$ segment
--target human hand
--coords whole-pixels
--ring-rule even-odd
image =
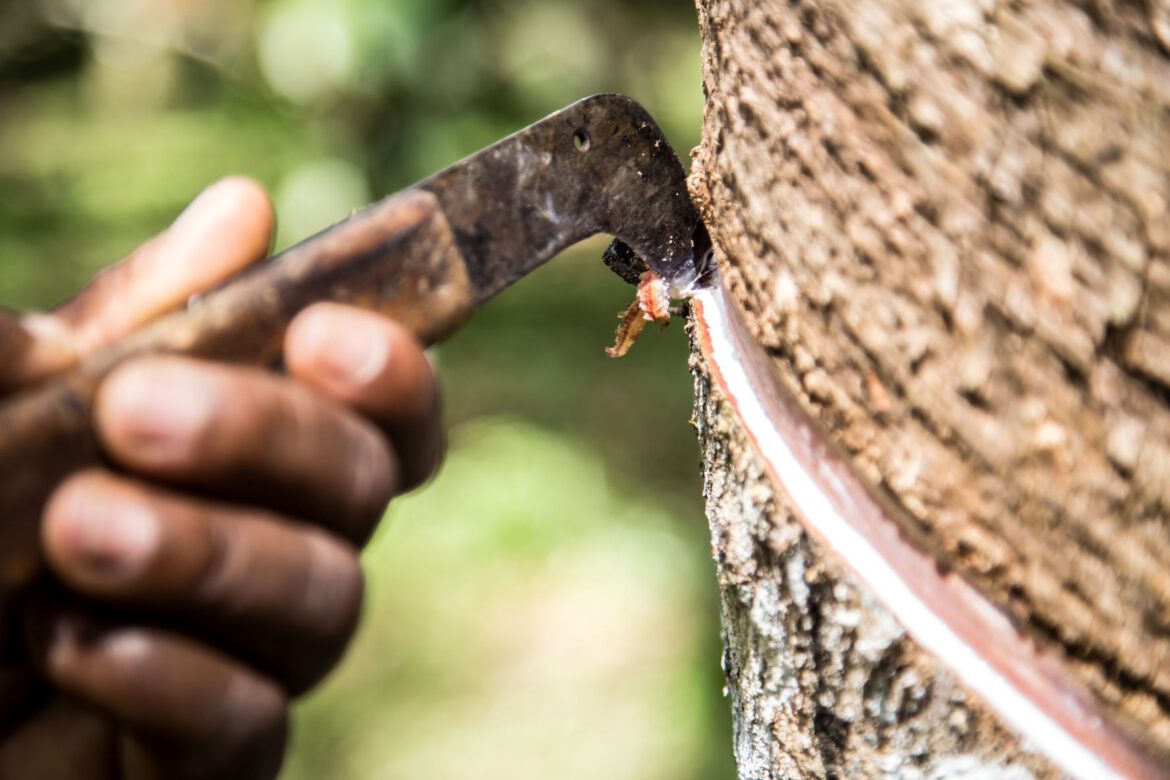
[[[288,376],[173,357],[140,359],[113,372],[95,400],[94,423],[111,466],[74,475],[56,490],[43,515],[42,540],[54,585],[22,605],[25,648],[48,687],[31,700],[28,670],[0,669],[0,775],[46,778],[273,777],[281,764],[290,698],[307,690],[338,661],[352,632],[361,606],[362,580],[357,555],[393,495],[426,479],[442,454],[435,380],[420,347],[409,334],[383,317],[324,303],[301,314],[287,332],[283,354]],[[266,255],[273,223],[269,201],[254,183],[231,178],[206,191],[170,229],[100,276],[77,297],[49,315],[0,320],[1,386],[14,387],[57,372]]]

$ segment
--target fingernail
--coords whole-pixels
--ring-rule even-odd
[[[308,351],[313,355],[315,363],[326,375],[327,380],[348,388],[362,387],[377,377],[383,370],[389,360],[389,345],[384,331],[377,323],[367,320],[365,316],[322,311],[308,321],[306,339]]]
[[[70,549],[72,559],[82,568],[85,575],[103,581],[123,579],[136,573],[148,562],[158,543],[160,530],[157,518],[149,508],[134,500],[110,496],[107,492],[95,489],[80,488],[75,490],[68,498],[64,513],[64,542]]]
[[[79,665],[84,664],[86,655],[101,641],[107,630],[88,616],[69,609],[60,609],[54,614],[50,615],[46,627],[47,631],[43,639],[43,664],[50,677],[71,676],[77,673]]]
[[[103,390],[101,416],[103,427],[109,426],[130,441],[124,443],[132,446],[135,459],[157,462],[180,462],[187,454],[197,433],[204,428],[214,411],[215,388],[196,371],[164,364],[148,366],[132,366],[116,374]]]

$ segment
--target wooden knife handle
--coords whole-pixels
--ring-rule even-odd
[[[355,305],[394,317],[428,345],[440,340],[464,323],[474,308],[475,294],[449,225],[434,195],[414,189],[389,198],[239,276],[180,311],[160,319],[67,372],[6,399],[0,409],[0,594],[29,582],[40,569],[39,522],[43,506],[54,487],[70,473],[101,460],[101,450],[91,425],[92,402],[102,379],[125,360],[148,354],[180,354],[224,362],[272,365],[278,357],[285,331],[293,316],[314,302],[331,301]]]

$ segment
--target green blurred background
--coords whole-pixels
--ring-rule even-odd
[[[603,269],[596,240],[561,258],[479,312],[471,325],[434,353],[442,373],[452,445],[447,465],[433,485],[398,502],[365,556],[371,586],[363,628],[343,667],[298,709],[289,778],[720,778],[733,776],[727,708],[722,698],[716,597],[702,507],[684,334],[679,324],[646,334],[628,359],[613,362],[602,354],[632,290]],[[682,0],[57,0],[0,0],[0,302],[16,308],[46,308],[171,220],[198,190],[226,173],[247,173],[269,186],[277,206],[283,247],[588,93],[620,90],[647,104],[682,154],[698,141],[702,107],[698,35],[692,6]]]

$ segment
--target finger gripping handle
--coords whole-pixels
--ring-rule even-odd
[[[472,314],[474,295],[467,271],[441,208],[432,194],[414,189],[387,199],[235,278],[224,286],[99,353],[68,372],[18,394],[0,406],[0,593],[30,581],[40,568],[39,521],[45,502],[53,489],[68,474],[101,461],[102,452],[90,419],[94,398],[102,379],[129,359],[150,354],[179,354],[225,362],[270,365],[278,357],[286,328],[296,314],[314,302],[331,301],[363,307],[395,318],[426,344],[436,343],[459,327]]]

